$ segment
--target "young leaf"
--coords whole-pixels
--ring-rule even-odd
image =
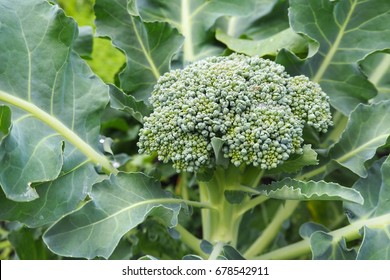
[[[330,155],[336,162],[349,169],[361,177],[367,177],[367,171],[364,165],[366,161],[370,159],[374,156],[377,149],[385,144],[390,134],[390,127],[387,122],[390,118],[390,100],[370,105],[360,105],[351,113],[348,124],[339,141],[331,149],[329,153]]]
[[[302,53],[306,51],[306,40],[301,36],[300,36],[289,28],[282,31],[264,39],[256,40],[235,38],[230,36],[220,29],[217,29],[216,34],[216,39],[223,43],[231,50],[251,56],[259,55],[260,56],[276,56],[279,51],[283,48],[287,49],[294,53]]]
[[[359,192],[349,188],[343,187],[339,184],[322,181],[317,182],[313,181],[304,182],[289,178],[282,179],[284,180],[274,182],[269,185],[263,185],[256,189],[261,194],[273,198],[289,200],[341,200],[350,201],[361,204],[363,203],[363,199]]]
[[[0,184],[8,198],[17,201],[30,201],[37,198],[38,194],[33,187],[35,182],[44,182],[53,180],[59,176],[60,172],[70,172],[87,160],[102,164],[104,169],[114,172],[108,160],[96,151],[98,140],[100,113],[108,102],[108,88],[91,71],[84,61],[72,51],[78,30],[76,23],[71,19],[65,16],[62,10],[42,0],[23,1],[0,0],[0,23],[9,28],[2,28],[0,34],[0,92],[0,101],[12,105],[12,129],[7,137],[0,143]]]
[[[125,92],[133,95],[138,100],[147,101],[150,94],[156,81],[161,75],[169,70],[171,58],[181,46],[182,38],[175,29],[171,27],[166,23],[155,22],[149,23],[145,22],[138,16],[131,14],[127,7],[129,0],[120,0],[116,1],[104,0],[97,0],[95,5],[97,36],[110,37],[114,45],[126,53],[127,61],[127,66],[119,75],[121,87]]]
[[[53,252],[64,256],[81,257],[91,259],[98,256],[106,258],[110,256],[117,245],[121,237],[127,232],[145,220],[146,217],[157,207],[163,207],[165,211],[160,210],[153,214],[170,215],[171,226],[175,225],[181,206],[180,202],[171,198],[171,195],[160,188],[160,184],[153,179],[140,173],[120,173],[116,176],[112,175],[109,179],[94,185],[90,195],[91,201],[87,203],[79,210],[63,218],[53,225],[44,235],[44,240],[47,245]]]
[[[316,40],[320,45],[319,52],[302,66],[301,71],[311,76],[315,82],[319,82],[325,92],[330,96],[330,100],[333,106],[347,115],[360,103],[364,103],[375,95],[375,89],[358,69],[357,62],[372,52],[389,48],[390,44],[390,26],[386,23],[390,22],[390,2],[386,0],[375,0],[371,1],[361,0],[343,0],[339,1],[319,0],[290,0],[290,23],[295,32],[305,34]]]
[[[301,154],[296,154],[292,155],[289,159],[277,167],[266,172],[269,174],[283,173],[293,173],[298,171],[302,169],[303,167],[311,165],[318,165],[317,154],[311,147],[311,145],[304,145],[302,149],[303,149],[303,153]]]
[[[224,167],[226,169],[229,164],[229,160],[223,156],[222,148],[225,143],[225,141],[220,138],[216,137],[215,136],[212,140],[211,138],[211,143],[214,153],[217,166],[218,165],[220,165]]]
[[[115,86],[110,84],[110,107],[128,113],[141,123],[143,122],[143,117],[150,114],[150,108],[142,101],[136,101],[132,95],[127,95]]]
[[[235,15],[247,15],[253,11],[255,6],[254,1],[242,1],[240,2],[232,0],[172,0],[168,1],[162,0],[146,0],[142,1],[137,1],[139,13],[144,20],[149,21],[156,21],[166,22],[178,29],[185,38],[183,48],[183,59],[185,63],[192,62],[207,57],[221,53],[222,49],[214,44],[212,40],[209,39],[213,37],[210,29],[215,22],[220,16]]]
[[[186,260],[203,260],[200,256],[194,255],[186,255],[181,259]]]
[[[245,260],[245,258],[233,247],[229,245],[225,245],[224,247],[223,245],[223,254],[226,259],[231,260]]]
[[[307,239],[305,238],[310,238],[310,236],[317,231],[328,232],[330,231],[324,226],[323,225],[312,222],[305,222],[299,229],[299,234],[302,238]]]

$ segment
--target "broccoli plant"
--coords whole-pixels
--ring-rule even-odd
[[[158,80],[150,100],[153,110],[150,116],[145,117],[143,127],[140,132],[140,152],[156,153],[159,161],[166,162],[171,161],[177,172],[209,173],[209,178],[198,180],[201,201],[209,204],[214,208],[203,214],[203,237],[207,240],[215,242],[221,241],[236,244],[240,219],[245,211],[240,211],[240,207],[227,201],[223,194],[227,190],[242,190],[243,176],[256,187],[265,171],[274,169],[283,164],[289,164],[290,155],[302,155],[303,129],[305,124],[325,133],[331,122],[330,108],[327,97],[318,84],[311,82],[304,76],[291,77],[284,71],[284,67],[271,61],[256,57],[232,54],[224,57],[213,57],[196,62],[181,70],[174,70],[165,74]],[[247,167],[252,168],[252,177],[245,174]],[[244,208],[247,203],[240,201]]]
[[[390,159],[389,154],[390,82],[390,2],[386,0],[252,0],[244,1],[222,0],[86,0],[80,1],[0,0],[0,258],[5,259],[59,259],[63,258],[120,259],[390,259]]]

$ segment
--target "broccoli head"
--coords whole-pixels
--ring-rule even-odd
[[[243,164],[258,166],[263,169],[273,169],[288,159],[290,155],[302,153],[302,132],[305,124],[325,133],[331,122],[330,108],[327,96],[317,83],[312,82],[305,76],[292,77],[286,73],[284,67],[270,60],[237,54],[224,57],[212,57],[196,62],[181,70],[173,70],[160,77],[150,99],[153,110],[152,114],[144,118],[144,127],[140,130],[139,149],[141,153],[157,153],[158,159],[164,162],[172,161],[173,167],[180,171],[197,172],[200,168],[213,166],[216,162],[211,139],[220,137],[224,144],[222,148],[223,156],[236,166]]]

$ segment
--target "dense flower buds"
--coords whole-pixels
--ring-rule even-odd
[[[214,137],[221,138],[225,143],[222,150],[225,157],[237,166],[242,164],[259,166],[263,169],[273,169],[289,158],[291,154],[302,152],[302,131],[305,124],[325,133],[331,122],[330,109],[327,96],[316,83],[310,81],[304,76],[291,77],[284,71],[284,67],[269,60],[236,54],[225,57],[212,57],[192,64],[184,69],[171,71],[162,76],[155,87],[150,100],[154,110],[150,116],[144,118],[144,126],[140,132],[139,149],[141,153],[157,153],[159,159],[165,162],[172,161],[175,168],[179,171],[197,172],[199,168],[212,166],[216,162],[211,141]]]

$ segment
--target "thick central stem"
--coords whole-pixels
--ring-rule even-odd
[[[237,242],[239,226],[241,221],[242,216],[239,210],[239,204],[231,204],[225,197],[225,192],[228,188],[230,190],[240,185],[240,172],[238,168],[232,166],[225,170],[221,167],[217,167],[213,177],[209,182],[199,182],[201,202],[208,202],[213,208],[213,210],[207,209],[202,209],[203,234],[203,238],[211,242],[215,243],[219,242],[228,243],[235,246]]]

